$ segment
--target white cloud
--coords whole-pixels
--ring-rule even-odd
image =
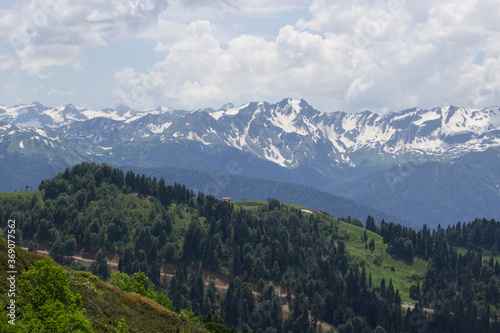
[[[214,36],[209,21],[195,21],[188,27],[189,35],[184,39],[167,46],[168,54],[164,60],[155,64],[153,70],[146,73],[138,73],[129,69],[123,70],[115,74],[115,79],[127,88],[114,94],[122,98],[128,94],[128,100],[122,102],[136,106],[150,107],[155,105],[139,105],[146,101],[157,104],[166,102],[170,105],[195,107],[208,103],[214,103],[233,98],[258,94],[266,97],[279,95],[315,93],[317,86],[330,84],[333,76],[340,78],[346,75],[341,62],[341,53],[330,49],[335,42],[312,33],[299,31],[291,26],[286,26],[281,29],[275,41],[269,42],[259,36],[243,35],[231,40],[225,50]],[[145,87],[144,83],[147,75],[155,77],[158,84]],[[134,91],[141,91],[141,99],[133,99]]]
[[[112,41],[119,39],[155,42],[155,60],[149,68],[124,52],[119,56],[131,60],[113,75],[119,87],[112,92],[114,102],[140,108],[156,107],[160,104],[180,108],[194,108],[219,105],[229,101],[242,104],[250,99],[275,101],[285,97],[303,97],[322,110],[343,110],[348,112],[369,109],[376,111],[394,111],[414,106],[433,107],[448,104],[478,107],[500,103],[500,22],[496,17],[500,9],[500,2],[493,0],[444,0],[440,1],[378,0],[374,1],[288,0],[279,1],[263,0],[170,0],[166,9],[166,1],[126,0],[76,2],[67,0],[18,0],[12,10],[0,10],[0,34],[7,36],[16,50],[18,59],[6,58],[5,69],[18,65],[26,72],[43,77],[51,66],[65,66],[81,70],[86,62],[81,49],[99,46],[108,51]],[[308,12],[297,14],[306,5]],[[273,22],[264,28],[259,24]],[[165,53],[160,62],[157,56]]]
[[[224,45],[208,21],[197,21],[190,24],[175,43],[160,43],[156,50],[167,52],[165,59],[155,64],[154,70],[138,73],[124,79],[123,72],[118,80],[124,87],[120,92],[122,97],[138,87],[148,74],[161,79],[161,83],[146,89],[140,89],[143,100],[155,105],[162,104],[186,107],[198,107],[257,96],[261,99],[274,99],[286,96],[313,96],[312,102],[317,101],[316,106],[327,111],[333,107],[354,112],[368,107],[374,111],[397,110],[413,106],[432,107],[448,103],[470,106],[498,103],[500,48],[499,25],[491,13],[500,12],[500,4],[492,1],[443,1],[438,3],[426,1],[416,3],[396,0],[371,2],[360,0],[345,2],[318,0],[312,3],[309,8],[312,19],[299,19],[295,26],[284,26],[273,40],[247,34],[235,36]],[[478,51],[485,53],[482,65],[473,63]],[[492,18],[485,22],[482,17]]]
[[[125,38],[155,23],[159,14],[166,6],[166,1],[146,0],[115,0],[109,1],[91,0],[78,2],[67,0],[17,0],[12,10],[4,10],[0,12],[0,35],[4,35],[11,44],[20,60],[22,68],[33,75],[45,76],[44,70],[49,67],[56,66],[71,66],[75,68],[82,68],[82,62],[79,58],[83,47],[105,46],[115,39]]]
[[[0,72],[3,71],[7,70],[13,67],[15,63],[14,59],[5,54],[0,54]]]
[[[55,89],[53,88],[48,91],[46,95],[49,96],[55,96],[60,97],[71,96],[75,94],[75,93],[73,90],[69,91],[59,90],[61,89]]]
[[[305,0],[282,0],[278,1],[272,0],[171,0],[168,5],[172,8],[182,9],[181,11],[187,10],[192,12],[194,10],[197,14],[201,13],[205,13],[205,15],[216,15],[219,17],[222,15],[241,14],[250,15],[276,15],[274,14],[285,12],[299,8],[303,8],[311,1]]]

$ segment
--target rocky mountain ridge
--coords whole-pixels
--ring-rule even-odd
[[[377,159],[410,154],[426,160],[438,160],[457,157],[469,152],[480,151],[500,146],[500,108],[467,109],[450,106],[427,110],[415,108],[381,115],[368,111],[352,114],[341,112],[319,112],[302,99],[285,99],[278,103],[252,102],[236,107],[229,104],[216,111],[208,109],[189,112],[160,108],[151,111],[139,112],[123,107],[94,111],[69,105],[56,108],[48,108],[36,102],[28,106],[0,107],[0,121],[7,123],[0,127],[0,138],[19,132],[46,132],[45,127],[51,128],[59,139],[63,137],[80,146],[87,146],[87,152],[97,150],[110,151],[117,145],[135,141],[177,142],[181,140],[195,141],[203,145],[222,145],[248,152],[286,168],[295,168],[301,165],[317,164],[327,169],[334,166],[355,166],[363,160]],[[18,143],[20,149],[29,144],[23,140]],[[56,137],[46,137],[41,140],[50,140]]]

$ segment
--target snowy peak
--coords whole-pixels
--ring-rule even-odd
[[[211,112],[209,113],[214,119],[219,120],[219,118],[227,116],[232,116],[237,115],[240,111],[241,110],[246,108],[251,104],[249,103],[248,103],[241,106],[237,107],[222,108],[217,111]],[[229,106],[228,104],[225,105]]]
[[[0,121],[11,123],[24,127],[38,127],[40,128],[45,126],[53,128],[68,125],[75,122],[89,120],[101,117],[119,121],[126,121],[130,122],[140,118],[147,114],[167,114],[176,119],[184,116],[189,111],[179,110],[175,110],[164,107],[160,107],[154,110],[144,111],[136,111],[126,106],[120,105],[116,109],[108,108],[101,110],[96,110],[79,107],[69,104],[57,107],[48,107],[44,106],[38,102],[34,102],[30,104],[13,106],[11,107],[0,105]]]
[[[239,107],[210,113],[218,124],[213,126],[222,125],[224,132],[218,132],[219,136],[227,145],[252,152],[259,156],[284,166],[296,166],[306,160],[329,157],[337,164],[346,164],[353,165],[351,155],[363,151],[376,155],[385,154],[397,155],[406,153],[427,154],[432,156],[460,154],[473,150],[483,150],[491,146],[500,145],[498,134],[500,130],[500,108],[467,109],[450,106],[428,110],[414,108],[381,116],[369,111],[351,114],[341,112],[323,113],[315,110],[303,100],[293,99],[285,99],[275,104],[252,102]]]
[[[496,129],[500,127],[500,108],[469,109],[450,107],[442,109],[441,125],[443,129],[443,133],[447,135],[455,135],[465,133],[471,133],[475,135],[481,135],[493,129]]]
[[[222,142],[229,146],[250,152],[260,157],[287,167],[294,167],[307,157],[307,150],[316,151],[314,145],[318,144],[328,145],[326,137],[320,133],[311,118],[319,113],[307,104],[304,100],[292,99],[285,99],[275,104],[264,102],[251,102],[238,107],[220,110],[209,114],[213,119],[201,122],[202,129],[196,133],[192,133],[190,137],[200,137],[203,144]],[[331,147],[329,151],[323,152],[327,155],[335,148]],[[178,137],[183,134],[179,133],[174,135]]]
[[[228,103],[224,104],[221,108],[220,106],[219,111],[224,110],[226,110],[231,109],[235,107],[233,103]]]
[[[29,105],[13,106],[0,106],[0,122],[8,123],[21,127],[54,128],[62,137],[66,137],[79,145],[88,146],[111,147],[133,141],[156,141],[161,142],[189,140],[205,145],[215,145],[228,146],[249,152],[259,157],[290,168],[306,165],[328,170],[333,166],[353,166],[363,160],[369,161],[408,153],[421,156],[428,160],[456,157],[471,151],[478,151],[500,146],[500,108],[469,109],[449,106],[429,110],[414,108],[382,115],[367,111],[351,114],[337,111],[328,113],[316,110],[303,99],[286,98],[277,103],[259,102],[250,102],[236,107],[229,103],[217,110],[203,109],[191,112],[160,107],[154,110],[139,112],[124,106],[99,111],[76,107],[71,104],[55,108],[46,107],[36,102]]]

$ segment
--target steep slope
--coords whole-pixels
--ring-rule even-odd
[[[92,326],[93,332],[115,332],[122,317],[131,332],[160,332],[173,331],[208,332],[197,325],[181,320],[177,314],[163,307],[154,301],[135,293],[126,292],[117,287],[102,281],[90,273],[74,271],[68,268],[64,268],[67,278],[69,288],[72,292],[82,296],[82,305],[85,310],[85,316]],[[36,261],[48,259],[44,256],[33,253],[29,253],[21,248],[16,247],[17,288],[19,288],[19,283],[22,279],[21,274],[31,268]],[[9,288],[6,272],[7,254],[7,241],[0,237],[0,255],[2,259],[0,263],[1,272],[0,295],[6,295]],[[19,303],[17,323],[23,319]],[[1,328],[13,333],[16,330],[8,330],[9,326]]]
[[[167,186],[164,181],[102,165],[81,163],[42,183],[39,192],[0,194],[0,226],[4,227],[7,219],[20,221],[16,233],[26,241],[49,243],[52,257],[62,261],[80,251],[97,256],[90,270],[107,278],[106,254],[119,257],[118,268],[127,274],[143,271],[179,308],[186,308],[229,326],[258,330],[313,331],[325,322],[342,331],[349,329],[355,321],[362,331],[384,330],[398,332],[421,326],[417,318],[430,318],[423,324],[432,325],[432,331],[457,331],[456,327],[465,327],[467,331],[498,330],[498,321],[489,319],[497,316],[500,303],[500,264],[492,259],[483,261],[481,253],[470,251],[459,255],[450,244],[464,245],[481,250],[497,251],[499,242],[495,237],[500,222],[479,220],[469,225],[462,224],[432,231],[427,226],[418,231],[390,223],[376,224],[369,218],[364,229],[357,220],[346,219],[350,224],[297,204],[283,204],[274,198],[265,202],[245,201],[228,203],[200,193],[196,194],[182,185]],[[123,294],[86,273],[73,274],[69,270],[68,277],[80,288],[77,292],[88,295],[88,319],[102,331],[114,330],[119,315],[132,322],[140,320],[144,331],[155,331],[160,324],[170,325],[167,330],[178,324],[176,316],[166,310],[158,311],[160,320],[135,317],[135,309],[143,315],[151,309],[158,310],[156,305],[133,294]],[[404,312],[400,301],[412,299],[424,305],[442,302],[440,310],[424,309],[431,317],[417,310]],[[225,281],[224,296],[219,295],[214,284],[204,288],[204,276],[208,269]],[[122,282],[130,278],[124,275],[115,275]],[[449,276],[457,277],[450,284]],[[160,277],[162,272],[172,278]]]
[[[382,116],[367,111],[354,114],[348,114],[340,112],[323,113],[314,109],[304,100],[285,99],[278,103],[270,104],[265,102],[245,104],[241,107],[226,109],[210,113],[212,120],[202,111],[190,114],[189,120],[177,127],[171,127],[166,131],[172,137],[198,141],[204,144],[225,144],[245,151],[249,151],[260,157],[292,169],[304,163],[314,163],[319,166],[334,165],[349,165],[353,166],[361,161],[360,156],[365,155],[366,159],[378,158],[379,155],[399,155],[405,153],[421,154],[427,161],[459,156],[465,152],[480,151],[488,147],[500,145],[500,139],[497,131],[500,126],[500,108],[470,109],[458,108],[451,106],[429,110],[413,109],[390,113]]]
[[[353,200],[382,210],[403,218],[415,225],[421,225],[425,223],[432,227],[443,226],[461,221],[469,221],[479,216],[489,219],[500,217],[500,149],[491,148],[487,151],[470,153],[450,162],[443,162],[407,163],[348,182],[336,189],[335,192]]]
[[[114,145],[134,141],[178,142],[184,140],[195,141],[205,145],[222,145],[248,152],[284,167],[293,168],[310,164],[329,171],[336,166],[355,166],[364,161],[383,161],[384,157],[410,153],[427,161],[453,158],[472,151],[482,151],[490,147],[500,146],[500,109],[496,107],[480,109],[467,109],[450,106],[425,110],[415,108],[387,114],[382,116],[368,111],[352,114],[340,112],[319,112],[303,100],[285,99],[277,103],[253,102],[237,107],[228,105],[218,111],[200,110],[193,112],[166,110],[161,108],[143,113],[120,107],[116,110],[93,111],[68,105],[57,108],[45,107],[36,102],[31,105],[0,108],[0,121],[32,127],[62,127],[57,133],[82,145],[110,147]]]
[[[147,168],[175,167],[202,171],[226,173],[305,185],[361,202],[365,205],[388,211],[403,220],[419,223],[425,220],[434,225],[443,221],[443,216],[448,216],[451,221],[468,219],[480,215],[479,208],[484,208],[483,215],[500,219],[492,204],[497,202],[497,194],[489,188],[495,179],[481,180],[483,170],[476,168],[459,171],[452,178],[438,177],[439,181],[428,183],[435,173],[452,174],[448,167],[457,170],[457,159],[470,153],[477,152],[475,159],[488,161],[487,149],[500,147],[500,111],[498,107],[479,109],[467,109],[450,106],[425,110],[416,108],[380,115],[367,111],[354,114],[339,112],[324,113],[316,110],[304,100],[285,99],[277,103],[253,102],[239,106],[227,105],[218,110],[206,109],[190,112],[159,108],[146,114],[121,107],[114,110],[92,111],[70,105],[57,108],[49,108],[36,103],[26,106],[0,107],[0,118],[10,123],[0,123],[0,164],[5,172],[0,177],[2,190],[13,190],[33,185],[70,165],[83,161],[105,162],[113,165]],[[404,177],[405,192],[395,191],[385,178],[393,176],[399,181],[399,164],[427,170]],[[444,196],[442,208],[426,193],[428,188]],[[460,199],[453,195],[471,187],[476,189],[474,195]],[[415,206],[427,208],[414,215]],[[475,205],[480,192],[485,200]]]
[[[349,236],[337,232],[342,223],[320,212],[303,212],[273,199],[258,211],[245,211],[209,196],[194,193],[181,185],[167,186],[163,182],[108,167],[85,163],[73,167],[42,184],[41,199],[37,192],[31,199],[29,193],[0,195],[1,216],[27,220],[18,227],[24,239],[51,244],[50,253],[59,261],[83,248],[95,253],[96,249],[106,247],[120,257],[119,268],[130,275],[140,270],[147,273],[152,282],[167,289],[171,301],[181,307],[187,306],[197,313],[205,314],[209,311],[222,317],[227,325],[240,327],[245,323],[253,329],[281,326],[300,327],[299,332],[310,326],[310,319],[295,322],[295,318],[305,313],[309,316],[309,305],[293,308],[289,306],[291,298],[303,297],[293,286],[295,280],[301,284],[314,277],[318,297],[326,297],[325,288],[329,274],[341,277],[352,271],[351,260],[343,243]],[[209,286],[204,292],[200,267],[214,271],[230,282],[225,297],[214,296]],[[125,309],[118,304],[99,311],[87,308],[89,320],[95,315],[101,327],[108,325],[107,317],[124,313]],[[91,295],[91,303],[99,303],[101,294],[105,300],[116,298],[92,281],[81,281],[85,290]],[[175,264],[178,268],[171,279],[160,279],[161,267],[165,264]],[[249,280],[255,283],[260,279],[273,282],[254,292]],[[332,292],[345,283],[340,279],[329,281],[328,289]],[[322,311],[314,314],[315,320],[323,319],[331,324],[334,314],[323,316]],[[382,307],[388,307],[374,294],[369,294],[365,283],[365,294]],[[254,311],[265,319],[259,324],[251,320]],[[288,301],[279,296],[278,290],[291,295]],[[390,313],[400,310],[397,306],[387,309]],[[399,303],[399,296],[388,301]],[[84,275],[70,277],[78,281]],[[363,323],[367,328],[375,323]],[[358,296],[345,294],[350,299]],[[194,268],[188,274],[188,265]],[[153,320],[143,325],[153,325]],[[239,307],[233,304],[247,304]]]
[[[75,163],[87,160],[99,160],[99,156],[92,156],[84,149],[80,149],[76,144],[62,136],[58,135],[53,129],[46,127],[41,128],[29,127],[22,127],[10,124],[0,122],[0,171],[0,191],[25,190],[25,186],[32,188],[36,188],[42,179],[53,177],[60,171],[69,166]]]

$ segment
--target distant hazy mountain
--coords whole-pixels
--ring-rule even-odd
[[[467,109],[450,106],[430,110],[412,109],[380,115],[367,111],[354,114],[339,112],[319,112],[303,100],[285,99],[278,103],[253,102],[237,107],[228,103],[218,110],[206,109],[190,112],[161,107],[150,111],[135,111],[125,107],[95,111],[69,105],[52,108],[36,103],[12,107],[0,106],[0,165],[5,172],[1,190],[19,189],[28,180],[37,183],[51,172],[81,161],[107,162],[113,165],[152,168],[176,167],[207,172],[223,171],[231,174],[306,185],[349,198],[400,217],[413,223],[444,224],[474,217],[500,218],[500,213],[493,205],[500,206],[499,179],[495,170],[500,170],[500,162],[495,157],[500,148],[500,108]],[[474,156],[474,168],[468,156]],[[38,167],[34,169],[29,163],[36,163]]]
[[[9,123],[25,127],[50,127],[54,128],[69,124],[74,122],[88,120],[101,117],[119,121],[124,121],[138,118],[148,114],[170,114],[172,118],[180,117],[189,112],[185,111],[168,109],[170,108],[160,107],[154,110],[144,111],[136,111],[124,106],[120,106],[115,109],[108,108],[101,110],[93,110],[74,106],[70,104],[58,107],[46,107],[37,102],[25,105],[8,106],[0,105],[0,121]]]

